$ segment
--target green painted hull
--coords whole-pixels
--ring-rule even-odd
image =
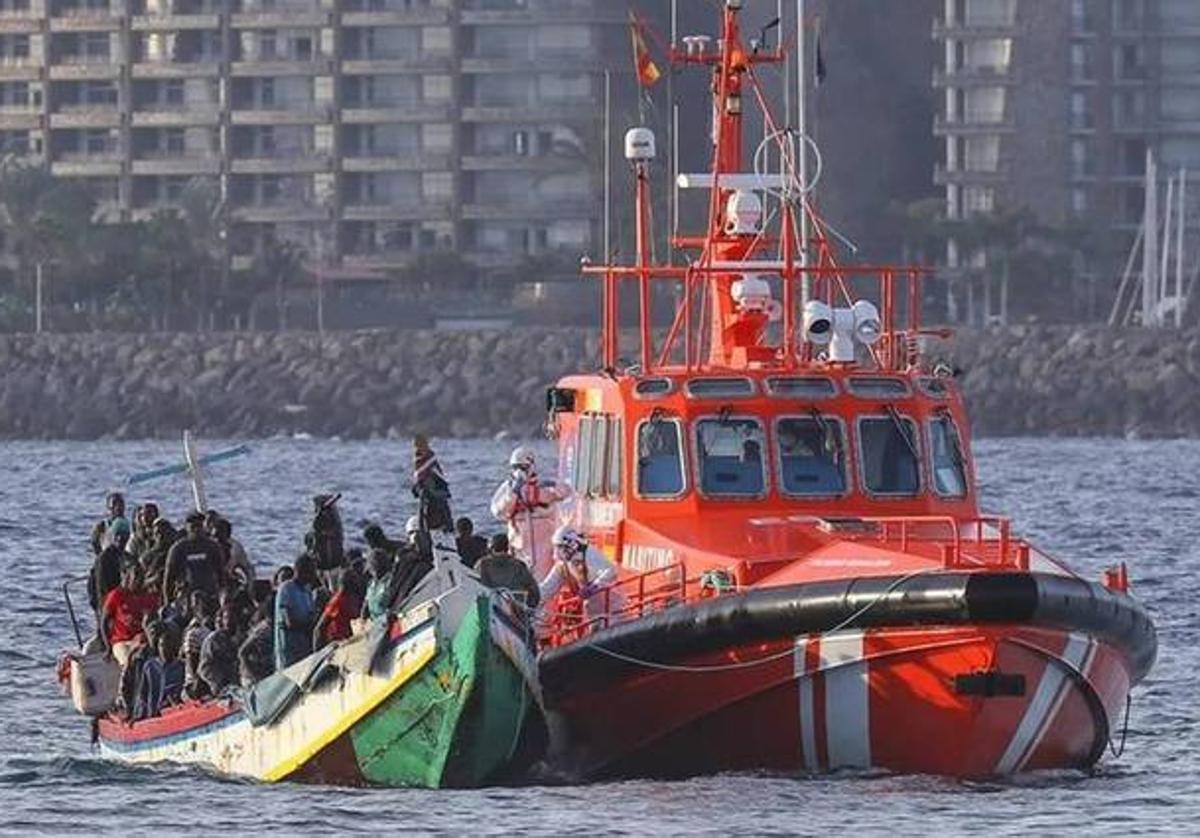
[[[346,734],[363,783],[386,786],[461,787],[477,786],[510,769],[528,718],[541,712],[520,671],[491,637],[490,597],[479,595],[465,613],[452,639],[415,675]]]

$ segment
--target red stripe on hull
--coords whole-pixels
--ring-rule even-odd
[[[99,734],[104,739],[125,744],[136,744],[160,738],[175,736],[218,722],[238,712],[238,708],[227,701],[201,702],[190,701],[181,705],[165,709],[160,716],[131,723],[126,722],[115,716],[104,717],[99,722]]]
[[[810,638],[801,654],[787,656],[792,638],[669,662],[676,665],[703,667],[774,657],[762,666],[697,673],[630,666],[618,671],[610,683],[546,697],[559,722],[550,758],[562,769],[582,775],[682,775],[746,769],[804,770],[804,725],[811,724],[820,770],[855,767],[956,776],[986,776],[996,773],[1011,750],[1014,770],[1084,767],[1094,759],[1106,722],[1086,693],[1098,694],[1114,727],[1129,687],[1129,677],[1120,655],[1079,635],[1070,647],[1067,635],[1053,630],[988,628],[874,630],[865,636]],[[1024,678],[1024,695],[965,694],[956,684],[956,676],[995,672]],[[1086,650],[1086,683],[1065,675],[1061,658]],[[812,719],[802,718],[801,684],[807,678],[811,687]]]

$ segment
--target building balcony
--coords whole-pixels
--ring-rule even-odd
[[[198,30],[212,30],[220,28],[220,19],[218,14],[211,13],[207,14],[172,14],[138,15],[131,18],[131,30],[138,32],[168,32]]]
[[[361,57],[348,57],[343,60],[341,68],[343,75],[388,75],[412,73],[431,73],[448,72],[452,69],[453,61],[449,55],[441,54],[432,54],[426,55],[417,54],[408,56],[400,55]]]
[[[428,202],[397,204],[390,203],[363,204],[347,201],[342,213],[343,220],[350,221],[429,221],[452,220],[452,208],[450,202]]]
[[[163,152],[159,153],[142,153],[132,163],[132,175],[157,176],[180,176],[217,175],[220,170],[220,158],[214,153],[182,153]]]
[[[66,153],[57,155],[51,163],[51,173],[56,176],[72,177],[87,176],[117,176],[121,173],[122,157],[119,153]]]
[[[329,25],[331,21],[331,14],[326,11],[310,9],[298,9],[293,11],[282,10],[234,13],[231,18],[231,26],[235,29],[264,29],[317,28]]]
[[[416,260],[418,254],[412,250],[390,249],[381,249],[369,251],[343,253],[342,264],[345,268],[373,269],[384,270],[402,268],[409,266]]]
[[[219,75],[220,69],[218,62],[214,61],[182,62],[162,60],[164,61],[142,61],[134,63],[131,68],[132,77],[136,79],[162,79],[185,78],[212,78]]]
[[[351,28],[356,27],[419,26],[436,25],[446,25],[450,18],[448,8],[425,8],[423,9],[366,11],[343,11],[341,21],[343,27]]]
[[[131,116],[131,124],[135,127],[180,127],[197,125],[202,126],[216,125],[219,121],[219,106],[215,104],[194,104],[192,105],[148,105],[136,110]]]
[[[332,108],[327,105],[298,104],[293,106],[268,108],[258,107],[236,108],[230,112],[230,120],[233,125],[308,125],[328,122],[332,116]]]
[[[40,125],[41,109],[27,106],[2,106],[0,110],[0,129],[15,130],[37,129]]]
[[[0,58],[0,81],[31,81],[41,78],[42,72],[41,62],[28,58]]]
[[[270,76],[274,77],[295,76],[309,76],[326,74],[332,71],[333,61],[322,57],[309,60],[291,60],[284,58],[239,60],[231,64],[231,75],[242,77]]]
[[[109,11],[82,9],[74,9],[63,12],[58,16],[50,18],[48,22],[48,28],[51,33],[76,32],[117,32],[121,26],[121,17]]]
[[[115,128],[121,125],[121,113],[115,105],[81,105],[65,107],[49,116],[50,127],[54,129],[69,128]]]
[[[120,65],[106,58],[93,58],[82,56],[69,56],[54,60],[49,68],[49,78],[53,80],[116,80],[120,74]]]
[[[37,32],[40,28],[40,15],[30,10],[21,11],[0,11],[0,34],[18,34],[23,33],[28,34]]]
[[[592,121],[602,118],[602,113],[597,111],[597,105],[581,103],[544,103],[537,105],[475,105],[462,108],[462,119],[466,122],[529,122],[556,123]]]
[[[1015,129],[1015,124],[1011,118],[1003,118],[999,120],[991,120],[973,116],[967,116],[951,119],[938,115],[934,121],[934,136],[978,136],[999,135],[1012,133]]]
[[[970,20],[948,22],[942,19],[936,19],[933,24],[932,31],[932,37],[936,40],[989,40],[1006,38],[1015,36],[1017,31],[1015,23],[992,20],[974,21]]]
[[[958,87],[991,87],[1012,85],[1014,81],[1012,75],[1007,68],[1001,68],[991,66],[969,67],[948,69],[944,68],[934,68],[932,83],[935,88]]]
[[[581,158],[556,155],[530,156],[507,154],[505,155],[467,155],[462,158],[462,169],[469,171],[571,171],[584,167],[587,163]]]
[[[385,105],[365,106],[354,106],[343,108],[341,116],[344,124],[408,123],[419,123],[443,121],[451,118],[453,109],[449,104],[437,105],[419,104],[400,106]]]
[[[467,220],[519,220],[530,219],[545,220],[568,219],[591,219],[599,216],[597,202],[587,198],[558,198],[560,199],[526,200],[519,202],[497,200],[477,199],[463,207],[463,217]]]
[[[595,3],[573,3],[568,0],[539,0],[523,4],[522,8],[504,9],[464,9],[461,14],[462,24],[467,25],[521,24],[535,25],[539,24],[582,23],[621,25],[628,25],[628,14],[619,3],[613,3],[609,0]]]
[[[333,161],[329,155],[307,154],[279,155],[256,157],[240,157],[231,161],[230,167],[233,174],[312,174],[333,171]]]
[[[464,57],[461,62],[461,72],[468,74],[551,72],[561,72],[602,71],[609,66],[609,62],[603,56],[582,54],[576,55],[561,53],[542,53],[533,55]]]
[[[329,207],[316,204],[297,201],[286,203],[244,205],[235,207],[232,212],[233,219],[240,222],[257,223],[305,222],[319,222],[331,220],[332,214]]]
[[[1002,169],[988,171],[980,170],[966,170],[959,168],[950,168],[940,164],[935,168],[934,181],[936,185],[943,186],[952,184],[969,186],[978,185],[997,185],[1006,183],[1008,179],[1007,172]]]
[[[342,167],[343,171],[352,172],[428,171],[447,171],[453,167],[450,155],[375,152],[370,154],[362,154],[353,149],[343,154]]]

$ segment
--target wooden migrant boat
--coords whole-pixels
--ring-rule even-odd
[[[436,548],[437,564],[387,624],[377,621],[368,633],[328,647],[244,691],[219,698],[172,707],[157,717],[130,724],[112,713],[96,719],[96,740],[102,756],[133,764],[178,763],[197,765],[221,774],[267,781],[289,780],[344,785],[447,787],[474,787],[518,772],[528,757],[523,732],[543,724],[530,634],[516,606],[501,594],[483,587],[452,551]]]

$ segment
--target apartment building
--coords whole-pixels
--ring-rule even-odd
[[[1154,150],[1164,175],[1181,167],[1200,172],[1200,3],[1195,0],[945,0],[944,15],[933,28],[945,56],[933,79],[941,101],[935,132],[944,145],[944,163],[937,168],[936,182],[945,189],[949,217],[958,218],[1002,208],[1030,208],[1049,223],[1079,220],[1101,234],[1112,234],[1127,246],[1143,217],[1146,149]]]
[[[336,275],[367,274],[405,264],[422,251],[451,248],[483,263],[504,262],[552,249],[585,250],[595,237],[600,215],[599,189],[587,161],[595,146],[606,67],[628,68],[627,8],[614,0],[0,0],[0,154],[48,165],[53,174],[87,179],[109,219],[140,219],[173,202],[192,178],[209,178],[219,190],[235,269],[246,266],[272,236],[300,244],[311,262]]]

